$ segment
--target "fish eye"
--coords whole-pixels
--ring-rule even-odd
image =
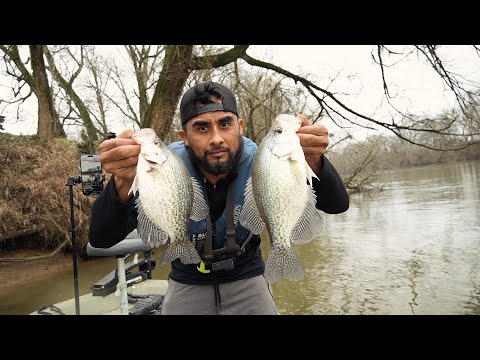
[[[281,128],[277,128],[273,130],[275,131],[274,132],[277,134],[282,134],[282,129]]]

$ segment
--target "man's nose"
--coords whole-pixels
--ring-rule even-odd
[[[214,145],[216,145],[220,144],[224,142],[224,140],[219,128],[215,126],[215,127],[212,128],[210,139],[210,143]]]

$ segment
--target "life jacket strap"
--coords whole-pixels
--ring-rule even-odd
[[[253,234],[251,231],[241,246],[235,243],[235,238],[236,236],[233,212],[234,207],[233,194],[233,184],[229,183],[227,191],[226,208],[226,232],[225,237],[227,246],[222,248],[213,250],[212,240],[213,236],[212,224],[210,214],[207,215],[206,221],[207,231],[204,244],[203,259],[205,262],[198,270],[206,274],[205,264],[210,265],[213,271],[224,270],[229,270],[234,268],[234,259],[244,253],[246,246],[252,238]]]

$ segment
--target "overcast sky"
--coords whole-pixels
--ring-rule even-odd
[[[325,86],[327,78],[335,76],[341,71],[341,75],[333,85],[333,89],[354,94],[349,100],[357,107],[365,111],[373,111],[381,100],[383,91],[381,75],[379,68],[373,61],[371,53],[374,46],[368,45],[294,45],[290,46],[253,46],[252,51],[259,54],[270,53],[278,63],[293,71],[302,71],[314,74],[321,80],[320,84]],[[434,114],[452,106],[453,99],[450,95],[446,97],[442,83],[438,76],[424,61],[420,62],[415,59],[409,59],[398,63],[387,69],[386,78],[393,94],[397,95],[396,102],[401,106],[408,107],[418,113]],[[453,69],[473,80],[480,80],[480,60],[472,47],[462,46],[443,46],[441,53],[448,65],[456,65]],[[396,50],[401,47],[391,47]]]
[[[345,100],[350,106],[361,112],[379,117],[386,115],[386,110],[379,110],[382,100],[382,90],[381,76],[378,67],[373,63],[371,53],[373,47],[369,45],[288,45],[264,46],[256,45],[249,48],[248,53],[252,56],[271,61],[293,72],[300,73],[310,73],[314,75],[319,86],[327,86],[332,78],[336,78],[335,82],[328,88],[331,92],[349,93]],[[433,115],[437,114],[453,105],[453,97],[445,95],[443,85],[436,74],[426,64],[413,60],[400,62],[387,72],[387,77],[392,93],[396,95],[395,104],[404,110],[408,109],[417,113]],[[479,60],[474,51],[466,46],[445,46],[442,52],[448,63],[456,64],[456,70],[471,80],[479,80]],[[14,106],[0,114],[6,116],[4,127],[7,132],[15,134],[35,134],[37,125],[36,120],[32,122],[13,123],[15,117]],[[29,118],[37,118],[36,105],[24,109]],[[0,78],[0,97],[5,97],[9,90],[5,86],[6,82]],[[30,102],[35,104],[36,98],[32,95]]]

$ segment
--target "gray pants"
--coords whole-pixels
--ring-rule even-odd
[[[274,301],[271,286],[265,279],[263,275],[254,277],[217,285],[188,285],[177,282],[171,279],[168,280],[168,288],[163,301],[161,315],[270,315],[277,315],[278,313]]]

